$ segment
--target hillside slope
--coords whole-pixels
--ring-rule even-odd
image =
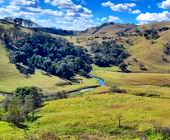
[[[45,72],[38,70],[35,71],[35,74],[26,76],[22,74],[16,69],[15,65],[14,65],[9,62],[9,58],[7,49],[4,47],[2,42],[3,38],[0,38],[0,86],[0,92],[12,92],[18,87],[31,86],[35,86],[43,89],[44,93],[47,94],[53,94],[59,91],[63,91],[63,89],[66,91],[70,91],[84,87],[89,86],[93,86],[98,84],[96,79],[92,78],[90,79],[78,76],[76,76],[76,78],[77,82],[71,82],[67,80],[62,79],[56,76],[48,75]],[[31,33],[33,32],[29,28],[19,27],[16,28],[13,24],[6,22],[1,22],[0,21],[1,37],[3,37],[5,32],[9,33],[11,38],[15,38],[15,33],[18,33],[18,31],[22,33]]]
[[[155,40],[148,40],[143,37],[137,37],[135,41],[134,46],[132,46],[128,48],[127,49],[131,56],[127,61],[130,63],[130,69],[133,71],[141,71],[140,68],[141,63],[146,69],[148,71],[152,72],[169,73],[170,71],[170,56],[164,53],[165,46],[170,40],[170,35],[169,37],[170,31],[170,30],[167,31],[159,33],[160,36],[161,37]]]
[[[68,37],[66,38],[70,41],[74,43],[85,47],[89,49],[91,45],[95,42],[100,42],[105,41],[116,40],[116,41],[124,46],[131,56],[125,61],[128,65],[129,70],[133,72],[150,72],[169,73],[170,71],[170,56],[164,53],[165,46],[170,40],[170,28],[170,22],[159,22],[161,23],[156,23],[141,25],[119,24],[114,24],[112,23],[108,24],[104,24],[100,26],[91,28],[88,29],[76,36]],[[158,33],[160,37],[156,39],[145,39],[144,34],[147,30],[152,31],[158,31]],[[145,69],[146,70],[142,70],[141,66]],[[161,30],[165,28],[168,28],[165,30]]]
[[[96,79],[94,78],[90,78],[90,79],[78,76],[76,78],[78,81],[78,83],[72,83],[69,81],[58,78],[60,77],[50,75],[50,76],[45,74],[43,71],[37,70],[36,70],[35,74],[27,76],[24,75],[19,72],[16,68],[14,64],[9,63],[8,53],[7,52],[5,48],[1,45],[0,46],[0,88],[0,92],[12,92],[18,87],[31,86],[35,86],[43,89],[45,94],[53,94],[59,91],[61,91],[66,90],[64,91],[69,91],[77,89],[88,86],[93,86],[98,84]]]

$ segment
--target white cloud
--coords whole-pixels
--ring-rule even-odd
[[[0,3],[4,3],[4,0],[0,0]]]
[[[96,25],[96,24],[92,19],[93,16],[91,11],[81,5],[79,5],[75,4],[72,0],[45,0],[46,3],[50,4],[55,7],[56,10],[53,9],[43,8],[39,5],[38,4],[38,0],[10,0],[10,2],[7,6],[3,7],[0,7],[0,12],[1,18],[6,17],[4,16],[20,17],[30,19],[39,24],[43,26],[47,26],[66,29],[80,30],[85,29],[92,26],[92,25]]]
[[[101,18],[101,20],[99,21],[104,22],[120,22],[121,21],[119,17],[113,16],[108,16],[108,18],[106,17]]]
[[[140,10],[132,10],[132,8],[133,8],[137,5],[134,3],[123,3],[115,4],[110,1],[103,3],[102,4],[103,7],[107,7],[111,8],[112,11],[119,12],[126,12],[135,14],[139,14],[140,12]]]
[[[121,21],[119,17],[111,16],[108,17],[108,22],[120,22]]]
[[[148,13],[150,12],[140,14],[136,19],[139,23],[139,24],[143,24],[153,22],[159,22],[166,21],[170,21],[170,12],[166,11],[165,11],[161,13]]]
[[[101,22],[106,22],[107,18],[105,17],[104,16],[101,20]]]
[[[133,10],[132,13],[135,14],[140,14],[142,12],[139,10]]]
[[[48,3],[54,6],[59,6],[67,8],[68,8],[74,3],[70,0],[46,0],[43,2]]]
[[[166,0],[164,1],[160,4],[159,5],[160,8],[166,9],[170,9],[170,0]]]

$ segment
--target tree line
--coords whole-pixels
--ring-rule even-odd
[[[16,26],[21,26],[29,28],[34,28],[32,27],[36,28],[34,27],[39,27],[39,25],[28,19],[18,18],[6,17],[2,20],[5,22],[8,22],[14,24]]]

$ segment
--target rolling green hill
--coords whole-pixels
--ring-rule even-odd
[[[126,73],[120,72],[120,68],[114,66],[112,67],[99,67],[93,64],[92,74],[104,80],[107,86],[92,89],[81,94],[76,94],[70,95],[68,99],[63,99],[45,102],[43,107],[36,110],[35,113],[36,119],[33,121],[28,120],[23,123],[26,127],[26,129],[16,127],[16,126],[11,123],[4,122],[1,115],[5,113],[1,106],[0,107],[0,139],[4,140],[19,139],[24,140],[38,138],[37,140],[45,140],[38,137],[49,132],[54,133],[62,140],[140,140],[138,139],[161,140],[168,139],[170,136],[170,124],[169,120],[170,114],[170,73],[170,56],[164,53],[165,44],[170,40],[170,30],[160,31],[158,39],[148,39],[135,31],[138,30],[142,33],[147,30],[153,30],[165,27],[170,27],[170,23],[166,23],[160,23],[148,24],[140,26],[125,24],[121,25],[113,24],[107,24],[97,27],[91,28],[83,32],[79,32],[75,35],[71,36],[62,37],[73,43],[80,46],[85,47],[90,50],[91,43],[114,40],[123,45],[130,56],[124,61],[128,66],[131,73]],[[59,78],[59,77],[51,75],[47,75],[44,71],[36,69],[35,74],[29,75],[27,76],[22,74],[16,69],[15,65],[9,62],[8,51],[1,42],[0,49],[0,105],[4,98],[2,95],[5,92],[13,92],[17,87],[34,86],[41,88],[44,94],[48,95],[63,91],[70,91],[79,89],[83,87],[98,85],[96,78],[87,78],[75,75],[75,82]],[[2,23],[0,25],[7,31],[12,28],[14,28],[14,24]],[[30,33],[33,31],[29,29],[21,27],[20,31]],[[58,37],[59,35],[52,34],[53,37]]]
[[[128,48],[128,52],[130,53],[131,57],[127,60],[131,65],[129,66],[132,71],[140,71],[139,69],[139,65],[142,64],[146,67],[147,71],[154,72],[160,72],[169,73],[170,71],[170,56],[169,56],[164,53],[165,45],[166,44],[169,42],[170,38],[169,33],[170,35],[170,30],[160,33],[160,38],[159,38],[155,40],[147,40],[143,37],[137,37],[134,44],[136,44],[135,45]]]
[[[97,81],[94,79],[89,79],[81,77],[77,77],[80,83],[74,83],[70,84],[70,81],[65,80],[61,79],[58,77],[54,76],[50,76],[46,75],[43,71],[37,70],[36,70],[35,74],[28,76],[26,76],[22,74],[16,69],[15,65],[10,63],[9,61],[8,54],[5,48],[1,45],[0,46],[0,87],[0,91],[5,92],[12,92],[18,87],[31,86],[35,86],[43,89],[45,94],[50,94],[57,93],[55,92],[66,90],[64,91],[69,91],[77,89],[91,85],[91,86],[96,85],[97,85]]]
[[[77,90],[78,89],[89,86],[93,86],[98,85],[97,80],[94,78],[89,79],[84,77],[78,76],[75,77],[77,81],[78,82],[72,82],[68,80],[62,79],[56,76],[46,74],[45,72],[40,70],[36,70],[35,74],[26,76],[27,75],[22,74],[16,69],[15,65],[9,62],[9,57],[8,50],[4,47],[3,43],[1,43],[0,48],[0,92],[12,92],[18,87],[31,86],[35,86],[40,88],[43,89],[44,94],[55,94],[56,92],[67,91]],[[10,32],[10,30],[16,30],[16,32],[30,33],[34,32],[32,30],[27,28],[21,27],[17,28],[12,24],[7,22],[7,23],[2,22],[0,25],[1,29],[5,32]],[[14,33],[11,33],[11,37],[14,38]],[[2,32],[1,32],[2,34],[4,33]]]

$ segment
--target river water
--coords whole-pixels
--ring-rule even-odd
[[[90,74],[89,77],[97,79],[99,86],[103,87],[107,86],[106,85],[104,80],[99,78],[95,76]],[[79,91],[77,92],[81,93],[93,90],[93,89],[97,87],[92,87],[94,88],[86,88],[82,89]]]
[[[93,86],[89,87],[91,86],[87,87],[86,87],[76,91],[73,91],[69,92],[69,94],[72,93],[76,94],[85,92],[90,91],[98,87],[105,87],[106,85],[104,80],[99,78],[95,76],[90,74],[89,76],[90,78],[94,78],[98,81],[98,85],[100,86]],[[0,95],[3,96],[10,96],[13,94],[7,93],[1,93],[0,91]]]

